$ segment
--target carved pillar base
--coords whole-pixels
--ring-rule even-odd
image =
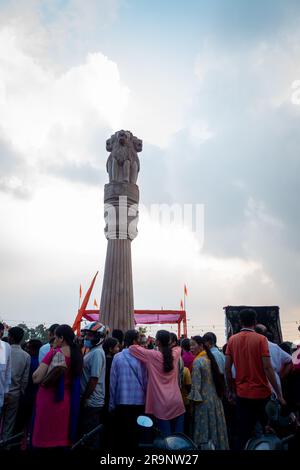
[[[108,244],[106,257],[105,268],[102,290],[100,309],[100,318],[101,322],[109,326],[111,330],[117,328],[126,331],[134,328],[134,321],[133,310],[134,306],[132,278],[131,247],[131,240],[127,239],[116,239],[114,240],[108,240]]]

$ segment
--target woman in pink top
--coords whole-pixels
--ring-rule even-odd
[[[156,344],[159,350],[149,350],[137,345],[133,345],[129,347],[130,353],[146,365],[148,373],[148,380],[145,409],[146,413],[153,415],[157,420],[157,425],[164,436],[169,435],[174,432],[183,432],[184,426],[184,416],[185,410],[178,382],[178,363],[181,353],[181,347],[170,348],[170,335],[168,331],[161,330],[156,333]]]

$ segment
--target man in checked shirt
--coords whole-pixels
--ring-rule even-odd
[[[130,449],[134,450],[138,445],[138,435],[137,416],[144,414],[144,409],[147,385],[147,374],[145,366],[137,359],[130,354],[128,349],[131,345],[140,343],[140,335],[138,331],[134,330],[130,330],[126,332],[124,340],[125,348],[119,353],[115,355],[112,363],[110,377],[110,397],[109,410],[114,414],[114,438],[113,447],[118,450],[126,450]]]

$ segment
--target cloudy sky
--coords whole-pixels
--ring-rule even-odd
[[[72,322],[78,306],[79,283],[87,288],[95,272],[100,271],[94,294],[99,303],[107,242],[103,234],[103,185],[107,182],[105,141],[116,129],[129,129],[144,142],[139,179],[141,202],[145,207],[140,214],[139,235],[132,245],[133,257],[135,308],[179,308],[184,282],[188,288],[187,308],[191,335],[214,328],[221,338],[224,328],[223,305],[280,305],[285,339],[298,339],[297,324],[300,319],[300,241],[299,237],[300,163],[300,105],[296,95],[300,71],[300,4],[298,0],[206,0],[173,1],[121,0],[0,0],[0,305],[0,318],[11,324],[24,320],[31,326],[41,322]],[[151,215],[152,204],[204,204],[204,234],[181,224],[162,226]]]

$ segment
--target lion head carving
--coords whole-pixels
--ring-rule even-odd
[[[137,153],[142,151],[143,144],[141,139],[139,139],[129,131],[119,130],[106,141],[106,150],[110,152],[107,162],[107,169],[109,176],[110,182],[124,182],[136,184],[138,174],[140,167],[139,159]]]

